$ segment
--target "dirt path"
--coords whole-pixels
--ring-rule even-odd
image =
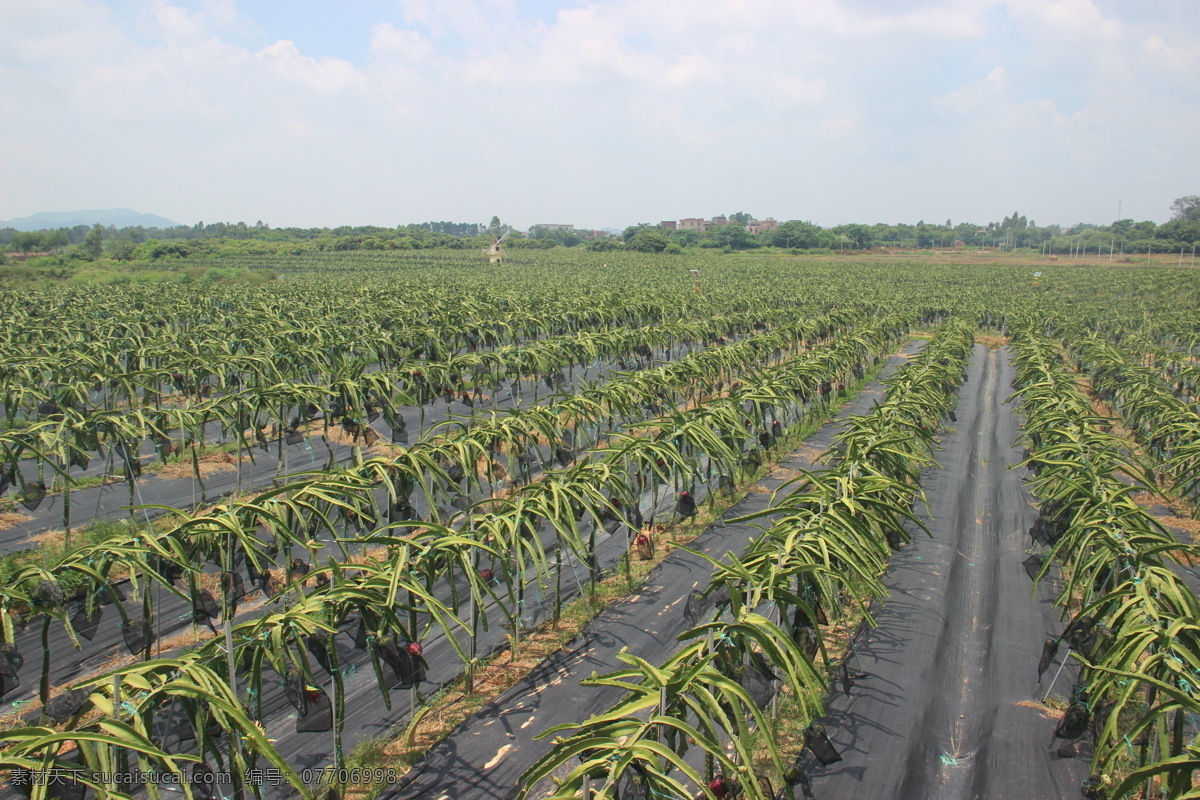
[[[933,537],[918,536],[894,556],[886,582],[892,594],[877,614],[878,628],[861,632],[856,643],[859,670],[866,674],[854,682],[849,694],[834,696],[825,722],[844,761],[814,772],[813,789],[820,800],[867,797],[877,800],[1046,800],[1079,797],[1079,783],[1088,776],[1089,754],[1070,747],[1061,755],[1052,734],[1056,722],[1032,701],[1042,698],[1053,672],[1039,685],[1036,666],[1045,635],[1057,635],[1063,628],[1052,605],[1050,587],[1040,587],[1036,601],[1021,563],[1030,542],[1027,532],[1037,514],[1021,484],[1024,471],[1007,469],[1022,459],[1014,447],[1019,420],[1003,402],[1011,393],[1012,367],[1006,350],[994,351],[977,345],[956,413],[958,418],[942,436],[938,467],[927,472],[923,484],[930,504],[925,519]],[[1064,673],[1054,693],[1068,694],[1071,676]]]

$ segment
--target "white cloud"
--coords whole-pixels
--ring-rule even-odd
[[[334,57],[301,36],[283,36],[253,18],[255,5],[225,0],[149,1],[128,19],[92,0],[0,1],[6,25],[0,31],[0,168],[11,191],[0,202],[0,217],[79,205],[126,205],[186,219],[247,218],[298,224],[485,218],[511,204],[506,214],[598,224],[714,212],[736,197],[755,213],[829,220],[944,218],[987,220],[990,209],[1018,207],[1042,221],[1087,219],[1095,198],[1137,182],[1147,198],[1142,216],[1164,215],[1171,198],[1197,189],[1172,183],[1200,171],[1189,135],[1199,120],[1200,22],[1181,13],[1160,18],[1141,6],[1137,18],[1089,0],[934,0],[901,4],[886,0],[618,0],[565,6],[534,20],[512,0],[404,0],[393,19],[379,19],[362,29],[363,57]]]
[[[292,41],[280,40],[254,54],[255,60],[266,68],[267,73],[282,81],[293,83],[321,94],[327,94],[366,88],[366,80],[360,71],[350,62],[332,57],[314,58],[301,54]]]
[[[986,81],[993,87],[993,91],[998,94],[1004,91],[1004,84],[1005,74],[1003,66],[997,65],[987,74]]]
[[[390,61],[408,64],[418,64],[433,57],[436,52],[432,43],[416,31],[407,29],[398,29],[388,22],[373,26],[370,36],[370,49],[373,55]]]

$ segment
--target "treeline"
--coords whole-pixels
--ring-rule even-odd
[[[1057,225],[1040,226],[1017,211],[998,222],[981,225],[973,223],[904,223],[848,224],[825,228],[807,221],[794,220],[778,224],[774,230],[753,234],[739,221],[748,214],[727,215],[731,222],[705,231],[664,229],[661,225],[646,223],[625,228],[619,244],[627,249],[658,252],[694,247],[742,250],[763,247],[772,247],[813,252],[882,248],[907,249],[964,248],[1029,249],[1050,254],[1109,251],[1130,253],[1175,252],[1200,243],[1200,197],[1178,198],[1172,206],[1174,215],[1171,221],[1160,225],[1152,221],[1119,220],[1108,226],[1084,223],[1068,227]],[[611,249],[616,243],[598,242],[589,246],[595,249]]]
[[[1123,218],[1108,225],[1040,226],[1018,212],[982,226],[974,223],[852,223],[826,228],[801,219],[779,223],[775,229],[752,233],[747,223],[755,217],[744,212],[720,216],[730,221],[706,230],[670,230],[659,224],[644,223],[630,226],[619,236],[610,237],[590,231],[535,228],[527,238],[493,217],[489,225],[440,221],[390,227],[370,226],[342,226],[331,228],[274,228],[260,221],[252,225],[222,222],[165,228],[84,226],[29,232],[0,229],[0,245],[12,254],[50,253],[58,262],[106,257],[120,262],[246,255],[298,255],[316,252],[485,248],[506,232],[505,246],[521,248],[585,247],[592,250],[623,249],[646,252],[679,252],[694,248],[741,250],[768,247],[815,253],[881,248],[902,249],[977,248],[1038,251],[1045,254],[1178,252],[1200,243],[1200,195],[1177,198],[1172,205],[1173,218],[1165,224]]]
[[[197,256],[214,257],[233,255],[282,255],[332,251],[385,250],[407,250],[437,248],[465,249],[488,246],[491,242],[486,226],[475,223],[429,222],[390,228],[375,226],[341,226],[334,228],[272,228],[261,221],[252,226],[243,223],[205,223],[167,228],[80,226],[50,230],[23,232],[8,228],[0,230],[0,245],[10,252],[19,254],[48,253],[65,256],[69,259],[90,260],[103,256],[120,261],[138,261]]]

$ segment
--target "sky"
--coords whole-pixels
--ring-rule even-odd
[[[0,220],[46,211],[128,208],[185,223],[255,221],[282,226],[395,225],[437,220],[486,223],[494,215],[520,229],[544,222],[599,228],[736,212],[829,225],[853,222],[990,222],[1017,211],[1039,224],[1109,223],[1120,217],[1167,221],[1173,199],[1200,191],[1200,0],[600,0],[596,2],[501,0],[0,0]]]

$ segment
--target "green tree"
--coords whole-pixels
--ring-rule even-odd
[[[1173,220],[1159,227],[1156,232],[1156,238],[1172,240],[1181,244],[1200,242],[1200,219],[1194,220]]]
[[[1200,195],[1191,195],[1175,199],[1170,208],[1173,213],[1171,220],[1173,222],[1200,222]]]
[[[818,248],[825,244],[825,231],[820,227],[808,221],[791,220],[780,225],[772,233],[772,245],[779,247],[809,249]]]
[[[638,223],[640,224],[628,226],[622,233],[622,240],[628,243],[637,235],[640,233],[649,231],[662,232],[661,226],[649,223]]]
[[[626,244],[629,249],[642,252],[663,252],[670,242],[665,234],[655,226],[635,234]]]
[[[954,229],[954,233],[957,238],[962,240],[964,244],[973,245],[979,244],[983,229],[978,225],[971,223],[959,223]]]
[[[1156,223],[1149,220],[1145,220],[1134,225],[1130,233],[1131,238],[1140,239],[1150,239],[1154,238],[1158,227]]]
[[[839,226],[833,230],[837,233],[845,236],[850,244],[856,249],[868,249],[874,245],[874,237],[871,228],[865,225],[857,223]]]
[[[735,249],[745,249],[755,246],[753,238],[743,225],[731,223],[715,229],[713,236],[721,245]]]
[[[132,260],[137,246],[131,238],[126,237],[121,239],[114,243],[110,254],[113,259],[124,261]]]
[[[1134,220],[1130,218],[1114,221],[1111,227],[1111,231],[1118,236],[1128,236],[1133,230],[1135,224]]]
[[[697,245],[701,239],[700,235],[697,231],[689,230],[676,230],[668,234],[672,242],[680,244],[683,248]]]
[[[14,251],[21,252],[33,252],[39,250],[42,245],[42,236],[40,232],[19,232],[12,235],[11,242],[11,246]]]
[[[493,216],[488,226],[487,232],[493,239],[498,238],[503,235],[508,226],[504,225],[498,216]]]
[[[88,260],[96,261],[102,255],[103,249],[103,244],[104,228],[97,222],[86,235],[83,244],[83,251]]]
[[[749,224],[755,220],[754,216],[745,212],[737,212],[728,216],[729,223],[744,226]]]

